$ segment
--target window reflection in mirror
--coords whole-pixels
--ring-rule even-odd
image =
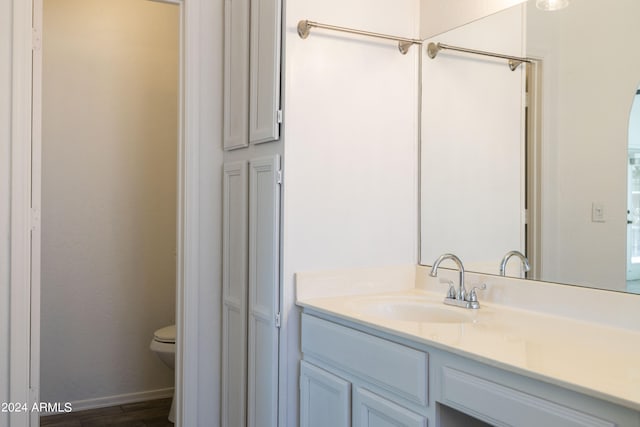
[[[628,175],[627,198],[628,207],[627,216],[627,290],[636,293],[640,293],[640,88],[636,93],[632,106],[629,120]]]

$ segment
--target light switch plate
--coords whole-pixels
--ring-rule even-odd
[[[592,204],[592,222],[596,222],[603,223],[605,222],[604,203],[594,202]]]

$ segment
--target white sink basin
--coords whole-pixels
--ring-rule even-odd
[[[357,312],[363,315],[392,320],[427,323],[464,323],[472,321],[472,317],[461,309],[444,307],[444,305],[423,300],[419,298],[411,298],[403,297],[399,298],[389,297],[364,297],[354,301],[352,309]]]

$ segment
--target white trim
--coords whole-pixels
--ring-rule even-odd
[[[72,412],[91,409],[95,409],[113,406],[154,400],[173,397],[174,391],[174,387],[166,388],[141,392],[116,395],[93,399],[89,399],[69,402],[71,404]],[[57,414],[60,412],[41,412],[40,416],[48,416]],[[64,408],[65,402],[60,402]]]
[[[30,342],[31,324],[30,319],[31,239],[31,105],[32,5],[30,1],[13,0],[12,78],[11,161],[11,229],[10,315],[9,396],[11,402],[26,402],[30,405],[35,397],[30,395]],[[9,422],[12,427],[29,426],[29,413],[10,413]]]
[[[31,327],[30,346],[30,382],[32,402],[39,402],[40,390],[40,378],[41,308],[41,233],[42,155],[42,61],[43,57],[41,40],[42,34],[43,0],[33,0],[32,60],[31,137],[32,160],[31,181],[31,215],[32,219],[31,230],[31,282],[30,309]],[[39,414],[34,411],[31,415],[30,425],[35,426],[39,425]]]
[[[178,263],[176,321],[177,329],[176,370],[176,426],[198,426],[198,342],[199,330],[198,326],[199,288],[199,232],[200,228],[199,207],[199,162],[200,56],[200,18],[201,0],[190,0],[181,7],[182,28],[181,35],[181,107],[180,130],[181,140],[179,152],[178,215]]]
[[[543,175],[542,164],[542,136],[543,132],[542,113],[542,92],[543,88],[542,75],[543,60],[537,59],[527,65],[528,93],[528,113],[526,117],[527,123],[526,147],[527,151],[525,161],[527,165],[529,177],[527,183],[527,233],[526,240],[527,244],[526,253],[533,270],[529,273],[528,278],[540,278],[542,273],[542,234],[541,230],[542,218],[542,179]]]

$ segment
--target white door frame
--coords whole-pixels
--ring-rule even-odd
[[[31,402],[35,396],[31,396],[30,366],[31,292],[31,157],[31,82],[32,64],[31,60],[32,36],[32,4],[26,1],[13,0],[12,67],[11,144],[11,233],[10,296],[9,367],[9,402]],[[10,412],[9,423],[11,427],[29,425],[28,413]]]
[[[32,173],[39,175],[40,165],[39,153],[40,141],[38,123],[32,135],[32,111],[38,113],[40,100],[32,101],[33,87],[32,75],[39,72],[36,61],[32,61],[35,21],[33,12],[42,7],[41,0],[28,1],[13,0],[11,156],[11,231],[9,363],[9,398],[11,402],[24,402],[30,404],[39,401],[40,323],[39,300],[40,294],[39,271],[39,256],[32,257],[31,231],[34,226],[39,229],[39,184],[32,181]],[[172,0],[168,2],[181,4],[180,119],[178,197],[178,257],[176,291],[177,350],[176,355],[176,426],[197,426],[198,358],[198,311],[200,226],[199,217],[199,136],[200,118],[199,33],[201,0],[187,0],[183,3]],[[9,413],[10,427],[38,426],[38,417],[24,412]],[[32,261],[36,262],[34,269],[37,274],[32,274]],[[35,249],[39,251],[39,243],[35,243]]]

